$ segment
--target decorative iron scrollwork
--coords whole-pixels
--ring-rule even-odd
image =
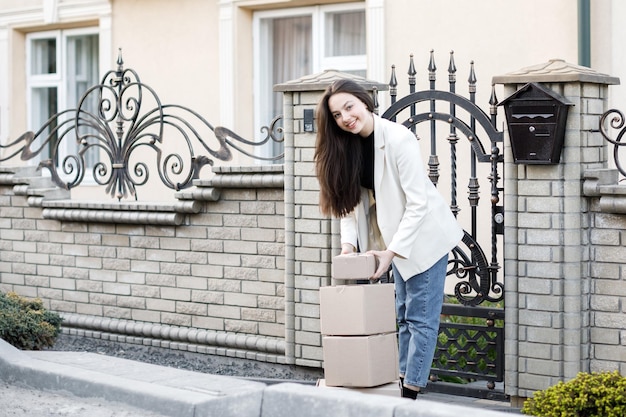
[[[623,137],[626,132],[624,113],[616,109],[610,109],[602,115],[599,123],[600,131],[605,140],[613,145],[613,156],[616,168],[624,176],[626,176],[626,170],[620,162],[619,153],[620,148],[626,145],[622,140]],[[609,128],[618,131],[616,138],[612,140]],[[607,120],[610,120],[608,126],[607,125]]]
[[[76,108],[62,111],[54,115],[36,132],[26,132],[16,140],[0,148],[18,148],[0,161],[6,161],[19,154],[22,160],[30,160],[49,148],[50,157],[40,162],[39,167],[48,169],[52,179],[58,186],[69,190],[79,185],[84,180],[86,171],[91,169],[94,182],[107,187],[105,192],[119,199],[136,196],[136,187],[143,185],[148,181],[151,168],[155,168],[163,184],[174,191],[190,187],[204,166],[214,164],[214,159],[228,161],[232,159],[231,148],[254,159],[273,161],[283,159],[283,154],[273,157],[259,157],[247,151],[240,145],[260,146],[270,141],[283,142],[281,116],[274,119],[269,127],[261,128],[267,135],[260,143],[246,140],[228,128],[212,125],[196,111],[180,105],[162,104],[156,92],[149,86],[141,82],[137,73],[131,69],[124,69],[121,50],[117,60],[117,69],[107,72],[99,85],[92,86],[81,97]],[[73,142],[78,145],[75,153],[62,151],[61,146],[65,141]],[[151,150],[155,161],[148,161],[145,152],[136,152],[140,150]],[[196,155],[196,149],[203,149],[208,155]],[[210,143],[205,139],[211,136],[216,139]]]
[[[462,281],[455,284],[454,289],[455,296],[458,301],[464,305],[469,306],[476,306],[485,301],[497,302],[503,300],[503,287],[502,283],[495,281],[495,274],[492,274],[484,253],[476,241],[465,231],[462,241],[463,245],[459,245],[452,250],[451,257],[448,262],[449,268],[447,274],[449,276],[454,276]]]

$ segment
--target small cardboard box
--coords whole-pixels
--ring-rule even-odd
[[[389,283],[385,284],[345,285],[320,287],[320,326],[322,335],[338,335],[342,336],[369,335],[396,331],[395,300],[394,284]]]
[[[335,387],[327,386],[325,379],[319,379],[316,384],[317,387],[322,388],[353,391],[360,392],[366,394],[370,394],[387,396],[396,397],[401,397],[401,391],[399,383],[399,380],[377,386],[371,387]]]
[[[324,373],[326,386],[361,387],[373,387],[389,383],[398,379],[398,349],[396,332],[365,336],[323,336]]]
[[[373,276],[376,271],[377,263],[375,256],[369,254],[354,253],[335,256],[332,261],[332,278],[336,279],[351,280],[357,280],[368,279]]]

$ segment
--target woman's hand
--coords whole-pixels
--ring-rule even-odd
[[[385,273],[388,271],[390,266],[393,259],[396,255],[393,251],[389,250],[383,251],[368,251],[367,253],[375,256],[378,261],[378,267],[375,273],[371,279],[376,280],[380,279],[383,275]]]
[[[347,254],[355,253],[356,249],[352,244],[348,243],[343,243],[342,246],[341,255]]]

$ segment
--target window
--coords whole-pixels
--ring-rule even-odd
[[[98,63],[98,35],[96,30],[80,30],[53,31],[30,34],[27,39],[27,74],[29,129],[36,132],[54,115],[62,110],[76,108],[81,97],[88,88],[99,82]],[[54,162],[59,165],[66,155],[76,155],[78,148],[74,136],[67,135],[61,142]],[[57,144],[58,136],[63,134],[60,128],[58,134],[54,134],[53,138],[41,152],[41,160],[50,158]],[[43,135],[42,140],[34,144],[33,149],[41,146],[42,142],[64,119],[54,121]],[[85,154],[87,167],[92,167],[97,160],[96,152]],[[96,111],[97,102],[89,102],[86,109],[92,112]]]
[[[282,115],[282,93],[276,93],[272,90],[274,85],[328,69],[334,69],[362,76],[366,76],[366,50],[365,13],[364,4],[352,3],[343,5],[332,5],[271,11],[257,12],[254,17],[255,63],[255,128],[258,133],[262,126],[268,126],[276,116]],[[272,143],[260,152],[263,157],[275,156],[282,152],[282,143]]]

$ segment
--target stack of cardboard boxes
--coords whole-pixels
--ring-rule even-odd
[[[398,350],[396,330],[394,285],[389,283],[363,284],[376,271],[376,260],[373,255],[361,254],[336,256],[333,260],[332,269],[333,285],[320,288],[320,313],[321,331],[323,339],[324,379],[319,381],[317,385],[328,387],[373,388],[383,394],[400,395],[397,382],[398,376]],[[337,285],[340,281],[345,285]]]

